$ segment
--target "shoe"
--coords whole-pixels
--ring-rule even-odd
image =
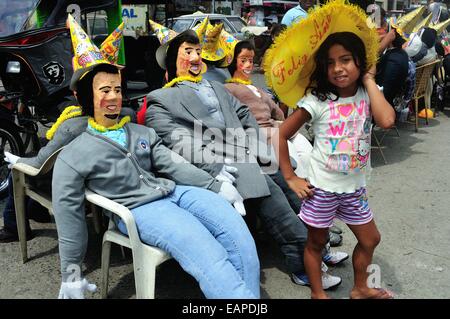
[[[330,251],[322,258],[323,262],[324,262],[328,265],[334,266],[346,260],[349,256],[347,253],[338,251],[334,252]]]
[[[18,235],[17,232],[10,231],[10,230],[4,227],[5,228],[0,229],[0,243],[7,243],[12,242],[19,241]],[[31,231],[27,232],[27,241],[33,239],[34,237],[33,233]]]
[[[336,225],[332,225],[329,229],[330,232],[337,234],[342,234],[342,230],[338,227]]]
[[[333,276],[325,272],[322,272],[322,286],[324,290],[327,290],[337,286],[341,284],[342,280],[341,278],[337,276]],[[292,281],[296,284],[304,286],[310,286],[310,283],[308,278],[306,274],[298,272],[299,273],[292,273],[291,278]]]
[[[342,236],[338,234],[331,232],[329,232],[330,238],[330,246],[333,247],[340,246],[342,242]]]

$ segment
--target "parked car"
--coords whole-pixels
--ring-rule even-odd
[[[224,23],[224,30],[231,34],[239,40],[243,39],[244,35],[242,31],[241,32],[242,28],[247,26],[247,24],[242,18],[238,16],[228,15],[216,14],[195,13],[193,14],[185,15],[169,20],[169,28],[179,33],[187,29],[191,29],[195,26],[203,21],[207,15],[211,24]]]

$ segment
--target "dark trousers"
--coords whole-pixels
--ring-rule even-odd
[[[3,218],[4,228],[11,232],[17,233],[17,227],[15,210],[14,199],[13,187],[12,174],[10,174],[8,178],[8,196],[6,200],[6,203],[5,208],[3,212]],[[26,222],[27,232],[31,230],[30,229],[28,218]],[[30,200],[27,196],[26,200],[26,204],[27,204],[31,201]]]
[[[259,198],[245,200],[244,204],[250,219],[255,216],[254,211],[262,222],[267,231],[273,238],[279,246],[285,258],[288,272],[305,272],[303,257],[307,234],[307,230],[304,224],[297,216],[298,212],[294,212],[281,188],[266,174],[265,178],[272,195]]]

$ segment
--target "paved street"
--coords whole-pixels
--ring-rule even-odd
[[[369,183],[369,200],[382,236],[382,241],[375,253],[374,263],[378,265],[381,272],[382,286],[393,290],[399,298],[450,298],[450,216],[450,171],[448,161],[450,157],[450,110],[448,109],[426,127],[423,123],[417,134],[412,126],[399,127],[400,139],[393,130],[385,137],[383,151],[389,164],[384,164],[378,150],[372,148],[372,164],[374,168]],[[35,238],[27,243],[31,260],[25,264],[21,262],[18,243],[0,244],[0,298],[53,298],[57,297],[60,281],[56,231],[54,223],[40,224],[32,222],[32,227],[35,231]],[[285,270],[277,246],[266,236],[260,236],[257,242],[262,266],[261,279],[264,298],[309,298],[309,289],[293,284]],[[172,260],[162,265],[157,273],[156,298],[194,298],[203,296],[195,281],[189,276]],[[120,249],[114,247],[112,257],[112,266],[110,270],[110,296],[114,298],[134,298],[134,278],[130,252],[126,250],[126,258],[122,259]],[[92,222],[89,220],[90,234],[85,273],[90,282],[101,283],[100,261],[101,237],[93,232]],[[344,279],[342,285],[329,294],[335,298],[347,298],[352,285],[353,275],[350,259],[330,271]],[[351,254],[355,241],[351,232],[338,222],[344,230],[344,243],[338,249]],[[3,211],[4,202],[0,202],[0,210]],[[98,291],[92,297],[101,298]]]

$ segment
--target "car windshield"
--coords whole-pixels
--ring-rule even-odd
[[[172,26],[170,28],[176,32],[179,33],[186,30],[191,26],[193,19],[176,19],[178,20],[174,20],[174,22]]]
[[[36,18],[36,14],[33,14],[35,9],[40,1],[41,0],[2,0],[0,3],[0,37],[5,37],[13,34],[18,32],[30,29],[35,28],[37,19]]]
[[[242,28],[246,26],[245,22],[240,18],[238,17],[229,17],[228,19],[234,26],[236,30],[240,32]]]

